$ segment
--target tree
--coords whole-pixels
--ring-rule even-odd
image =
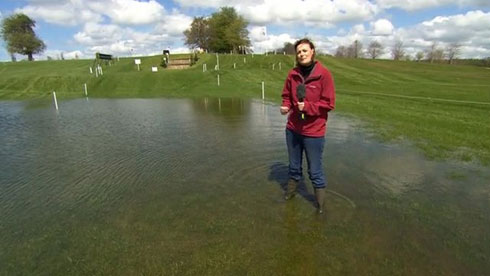
[[[283,48],[282,47],[281,52],[285,52],[288,55],[296,55],[296,50],[293,43],[289,42],[285,42]]]
[[[430,47],[427,51],[427,60],[429,60],[431,64],[432,63],[433,63],[435,59],[436,61],[442,59],[444,55],[443,50],[437,47],[437,42],[433,42]]]
[[[250,52],[249,46],[251,45],[249,40],[247,27],[248,23],[243,17],[238,15],[233,7],[223,7],[220,11],[212,14],[210,18],[199,17],[195,17],[190,28],[184,31],[185,39],[185,44],[193,48],[197,47],[214,52],[241,52],[243,53]]]
[[[344,46],[339,46],[336,51],[335,56],[335,57],[339,57],[342,58],[347,56],[347,48]]]
[[[185,39],[185,44],[193,48],[200,48],[203,50],[209,50],[209,38],[210,32],[209,27],[209,23],[207,19],[203,17],[194,17],[190,28],[184,31]]]
[[[490,67],[490,57],[487,57],[484,59],[484,63],[486,67]]]
[[[444,61],[445,55],[444,50],[442,48],[438,48],[434,51],[433,58],[435,60],[441,62],[443,59]]]
[[[420,51],[416,53],[415,58],[417,62],[421,61],[423,59],[424,55],[425,54],[421,51]]]
[[[1,32],[2,38],[7,42],[7,51],[11,54],[17,53],[28,56],[29,61],[33,61],[33,54],[37,54],[43,52],[46,47],[43,41],[37,37],[33,30],[35,26],[35,21],[31,19],[26,15],[21,13],[17,13],[5,18],[2,22]]]
[[[368,52],[369,56],[373,59],[375,59],[383,53],[383,46],[377,41],[371,41],[368,47]]]
[[[357,40],[355,40],[347,49],[347,56],[351,58],[357,58],[362,57],[362,47],[363,47],[361,42]]]
[[[400,60],[405,54],[405,52],[403,48],[403,42],[399,40],[398,41],[397,40],[391,50],[391,55],[392,53],[393,60]]]
[[[457,43],[451,43],[447,48],[447,57],[450,65],[451,64],[453,63],[453,59],[456,58],[460,51],[460,49],[461,45]]]
[[[231,52],[229,51],[238,52],[239,46],[243,46],[247,47],[250,46],[250,41],[248,38],[248,32],[247,28],[248,22],[243,17],[238,15],[233,7],[223,7],[219,12],[213,13],[209,21],[210,32],[209,45],[210,50],[216,52]]]

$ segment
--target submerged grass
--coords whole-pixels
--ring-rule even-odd
[[[12,119],[15,126],[24,129],[23,124],[37,127],[32,131],[17,131],[4,149],[6,185],[0,185],[0,249],[0,275],[340,275],[485,275],[490,268],[488,172],[471,166],[452,165],[444,168],[413,153],[372,141],[353,123],[336,115],[331,127],[350,128],[347,139],[331,139],[328,146],[326,164],[329,180],[327,218],[316,217],[311,198],[313,190],[307,180],[301,193],[293,201],[283,202],[281,185],[287,178],[287,155],[283,143],[283,129],[275,123],[283,119],[272,106],[253,101],[244,105],[225,99],[215,100],[91,100],[66,101],[57,117],[52,110],[40,109]],[[265,113],[256,113],[263,106]],[[188,109],[181,114],[175,111]]]
[[[406,139],[413,142],[431,158],[451,158],[463,161],[479,162],[485,165],[490,165],[490,72],[487,68],[458,65],[447,65],[397,61],[353,59],[338,59],[322,56],[318,57],[333,73],[337,89],[337,111],[352,114],[363,119],[374,133],[387,140]],[[261,97],[261,82],[265,81],[266,99],[279,103],[280,94],[287,71],[294,65],[294,57],[281,55],[246,55],[219,55],[220,70],[215,72],[216,55],[201,55],[196,65],[187,70],[166,70],[159,66],[162,56],[142,57],[141,71],[137,71],[133,58],[123,58],[111,65],[103,65],[104,76],[97,78],[89,73],[89,67],[93,65],[93,60],[78,60],[0,63],[0,99],[27,99],[48,97],[54,89],[61,99],[84,97],[83,84],[87,83],[89,96],[115,98],[138,97]],[[207,64],[208,72],[202,72],[202,64]],[[159,67],[159,72],[151,72],[151,66]],[[216,85],[218,73],[220,77],[220,86]]]

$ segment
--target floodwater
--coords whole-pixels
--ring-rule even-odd
[[[420,152],[408,143],[389,144],[380,142],[367,133],[358,120],[333,112],[330,118],[324,159],[328,180],[326,216],[316,216],[311,185],[307,179],[296,198],[286,203],[281,198],[287,177],[287,159],[284,135],[285,117],[279,114],[277,105],[241,99],[81,99],[59,102],[59,111],[55,111],[51,103],[42,101],[0,102],[0,275],[331,275],[484,275],[490,271],[490,169],[478,165],[426,160]]]

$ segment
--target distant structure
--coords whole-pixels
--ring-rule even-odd
[[[192,62],[192,58],[190,57],[188,58],[174,58],[170,60],[168,60],[168,63],[167,68],[170,69],[185,69],[191,67],[193,63]]]
[[[96,59],[99,60],[112,60],[112,55],[106,54],[102,54],[97,52],[96,55]]]

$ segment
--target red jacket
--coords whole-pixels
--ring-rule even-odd
[[[289,73],[282,92],[282,106],[289,107],[290,111],[288,117],[287,128],[299,134],[314,137],[321,137],[325,135],[328,116],[328,111],[333,110],[335,106],[335,89],[333,79],[330,72],[317,60],[313,69],[305,81],[300,72],[299,68],[295,67]],[[296,95],[296,88],[300,83],[305,83],[306,91],[303,113],[305,114],[304,119],[301,118],[301,113],[298,108],[298,99]]]

